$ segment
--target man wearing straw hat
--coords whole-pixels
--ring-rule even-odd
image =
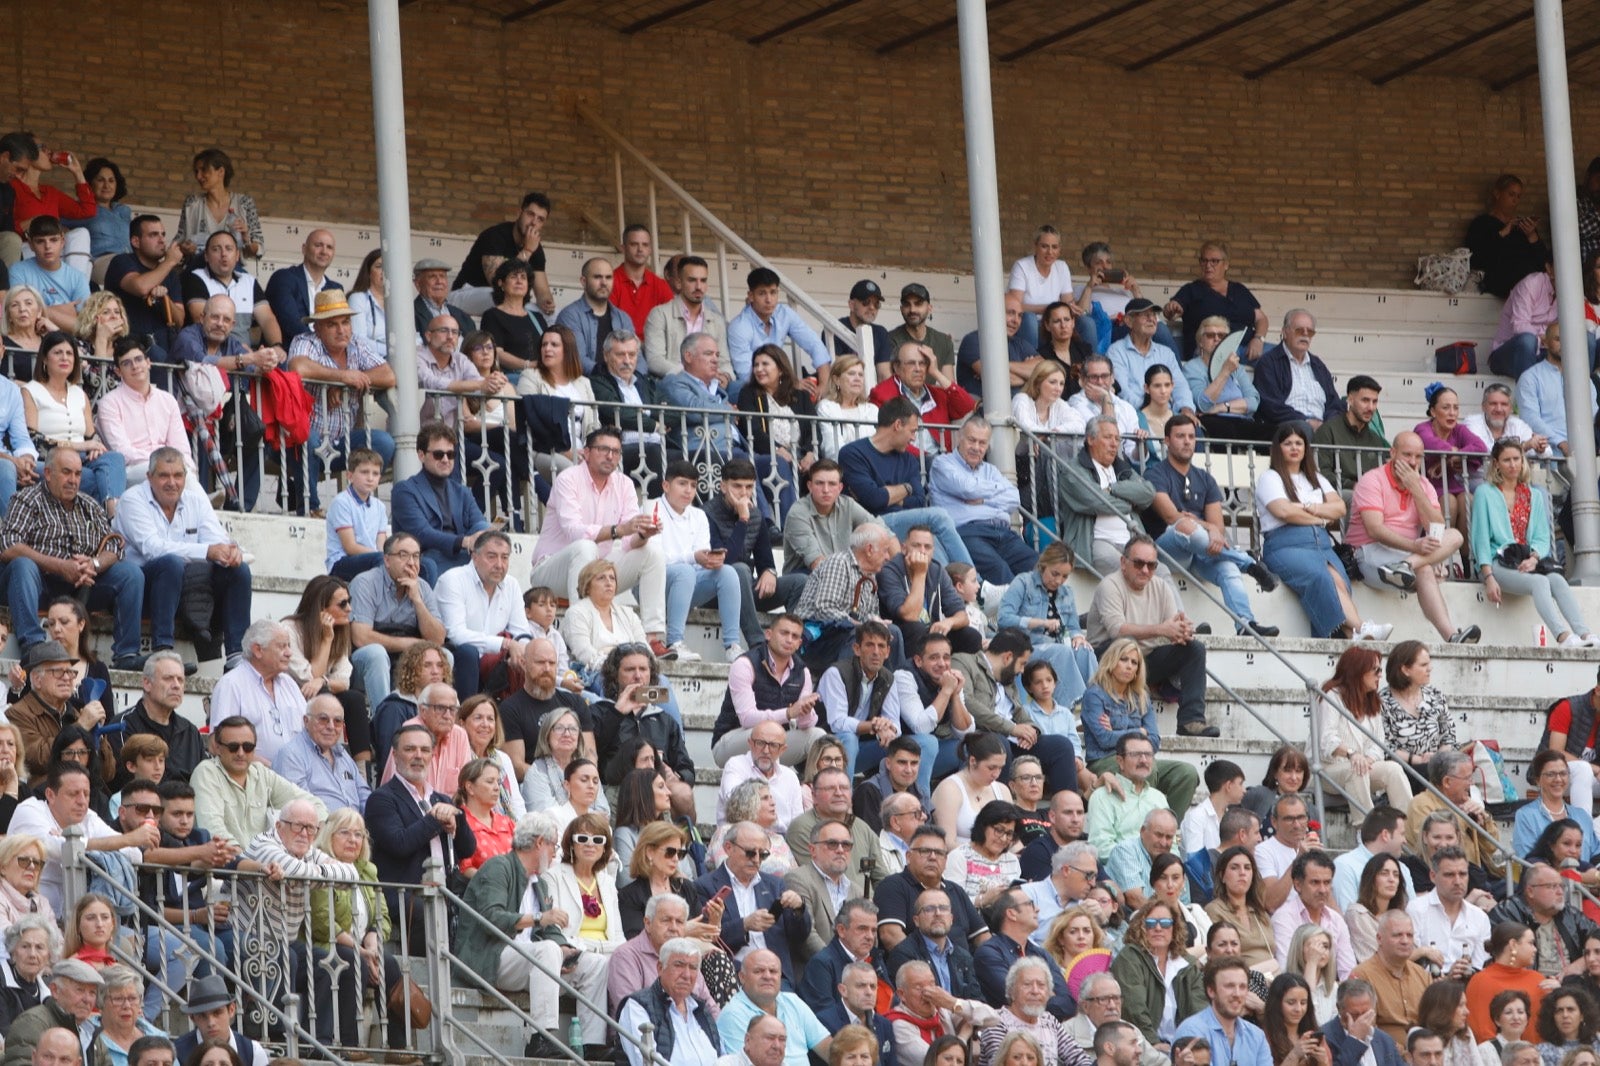
[[[351,321],[353,312],[342,289],[329,289],[317,294],[314,311],[303,319],[313,330],[294,338],[289,350],[289,369],[321,387],[312,390],[315,400],[305,461],[296,456],[289,473],[291,511],[300,508],[306,462],[311,472],[311,508],[316,514],[319,503],[317,484],[323,475],[324,459],[321,450],[325,441],[331,446],[331,470],[342,469],[345,455],[354,448],[369,448],[379,453],[386,468],[392,464],[395,448],[393,439],[387,432],[362,428],[362,405],[367,392],[395,387],[395,375],[381,355],[354,336]]]

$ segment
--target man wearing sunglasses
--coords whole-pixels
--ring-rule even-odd
[[[422,424],[416,440],[422,469],[416,474],[395,484],[391,499],[393,532],[411,534],[420,543],[424,558],[437,574],[467,563],[478,536],[490,524],[459,473],[456,432],[444,422],[432,421]]]
[[[318,808],[319,818],[326,816],[326,808],[311,795],[272,770],[269,764],[257,759],[257,730],[248,718],[229,715],[211,726],[210,741],[214,758],[205,760],[195,770],[190,781],[195,791],[195,806],[198,826],[208,832],[213,840],[223,840],[242,848],[271,827],[265,813],[281,809],[295,799],[308,799]]]
[[[721,940],[734,954],[735,960],[741,962],[754,950],[768,949],[778,957],[782,972],[782,988],[794,992],[800,979],[795,959],[802,951],[811,931],[811,921],[801,897],[777,878],[761,870],[761,864],[772,856],[766,831],[752,821],[733,824],[727,835],[725,863],[699,879],[697,887],[703,899],[711,899],[720,889],[729,888],[721,924]]]

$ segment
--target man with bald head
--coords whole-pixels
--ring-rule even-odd
[[[302,246],[302,262],[292,267],[282,268],[274,272],[266,288],[266,298],[283,332],[286,344],[307,331],[307,317],[312,313],[318,293],[331,289],[343,289],[342,285],[327,275],[335,254],[335,238],[327,229],[315,229],[308,234]]]
[[[1037,349],[1036,335],[1030,339],[1027,331],[1022,329],[1024,310],[1023,295],[1013,291],[1005,295],[1005,316],[1007,355],[1010,366],[1009,378],[1012,392],[1016,392],[1042,359]],[[976,329],[962,339],[956,354],[957,382],[974,397],[982,397],[981,369],[979,363],[979,335]],[[1066,298],[1070,299],[1070,288]]]
[[[1131,909],[1141,906],[1149,898],[1150,872],[1154,858],[1164,852],[1182,855],[1176,844],[1179,826],[1176,816],[1167,807],[1159,807],[1147,812],[1137,836],[1121,840],[1111,848],[1105,862],[1107,875],[1117,884],[1124,887],[1124,901]],[[1180,897],[1186,904],[1189,900],[1189,889],[1186,878]]]
[[[524,688],[504,698],[499,709],[505,735],[503,748],[511,759],[519,779],[525,776],[532,761],[541,723],[545,715],[554,712],[571,711],[579,721],[583,736],[584,751],[595,752],[594,719],[586,700],[558,685],[558,653],[553,641],[539,636],[523,644],[519,655],[524,677]]]
[[[761,1015],[745,1030],[741,1053],[721,1056],[717,1061],[718,1066],[784,1066],[787,1058],[788,1036],[783,1022],[771,1015]],[[724,1037],[724,1047],[734,1046]]]
[[[270,343],[254,350],[234,333],[236,311],[233,299],[225,294],[211,295],[199,305],[200,313],[195,321],[179,330],[173,341],[171,352],[173,360],[182,364],[205,363],[216,366],[230,375],[256,375],[275,368],[286,358],[282,348]],[[244,447],[242,468],[236,472],[240,478],[240,502],[228,501],[227,509],[253,510],[260,488],[260,454],[253,442]],[[199,450],[199,471],[203,484],[210,484],[212,466],[209,449]],[[237,453],[232,439],[221,441],[222,454],[231,460]],[[249,390],[240,392],[235,402],[247,402]]]
[[[1424,616],[1449,643],[1477,644],[1482,632],[1477,625],[1455,628],[1434,567],[1451,559],[1463,547],[1462,533],[1447,527],[1435,486],[1422,473],[1424,449],[1420,436],[1411,430],[1397,433],[1391,445],[1389,461],[1363,474],[1356,483],[1351,500],[1347,542],[1356,548],[1364,581],[1373,588],[1389,587],[1415,592]]]
[[[729,758],[722,772],[716,815],[719,822],[723,820],[727,803],[736,788],[748,780],[759,780],[768,786],[776,808],[777,820],[772,828],[774,832],[785,833],[791,823],[801,815],[805,808],[799,781],[795,770],[782,764],[781,758],[786,742],[786,730],[779,721],[769,720],[758,723],[748,734],[748,753]]]
[[[362,810],[371,791],[362,768],[355,762],[344,742],[346,721],[343,704],[332,694],[323,692],[308,703],[304,717],[304,730],[291,737],[278,752],[272,768],[287,781],[317,797],[331,811],[346,807]]]
[[[612,331],[627,330],[637,334],[643,323],[636,324],[625,311],[610,302],[614,279],[613,267],[607,259],[595,256],[584,263],[581,270],[582,294],[558,313],[555,324],[569,328],[577,339],[579,354],[585,375],[592,372],[605,339]]]
[[[256,278],[240,266],[241,252],[237,236],[231,230],[223,229],[212,233],[205,240],[202,263],[181,278],[182,302],[191,321],[201,321],[205,300],[220,295],[226,297],[235,311],[236,318],[231,327],[235,338],[242,344],[248,344],[252,324],[260,327],[262,339],[269,344],[285,346],[300,322],[299,316],[289,322],[281,322]]]
[[[765,1020],[778,1023],[785,1034],[786,1052],[781,1061],[783,1066],[806,1066],[808,1050],[825,1060],[832,1038],[808,1005],[795,993],[782,990],[782,967],[778,956],[770,950],[755,950],[743,959],[739,975],[740,990],[722,1009],[718,1018],[719,1034],[724,1047],[738,1046],[742,1036]]]

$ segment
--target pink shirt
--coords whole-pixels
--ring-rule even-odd
[[[559,474],[553,484],[543,529],[535,548],[534,565],[558,553],[571,544],[583,540],[598,540],[599,534],[613,525],[623,523],[640,512],[636,488],[632,480],[619,470],[612,473],[603,488],[597,489],[586,465],[580,462]],[[630,536],[620,542],[608,541],[603,556],[640,547],[638,538]]]
[[[1414,538],[1423,534],[1422,525],[1415,501],[1411,494],[1398,486],[1393,479],[1390,461],[1363,474],[1355,486],[1351,501],[1352,518],[1347,527],[1347,541],[1356,547],[1374,542],[1361,519],[1362,512],[1377,511],[1382,517],[1383,525],[1401,535]],[[1438,506],[1438,495],[1430,482],[1423,481],[1427,497],[1434,506]]]
[[[95,409],[96,426],[106,447],[123,455],[130,467],[143,464],[154,451],[163,446],[172,446],[189,457],[190,447],[177,400],[170,394],[153,386],[142,397],[125,383],[119,386],[101,398]]]
[[[456,724],[442,745],[436,743],[428,776],[428,787],[448,797],[454,797],[459,787],[459,778],[462,767],[474,757],[469,739],[463,727]],[[380,783],[386,783],[396,775],[393,750],[391,750]],[[419,716],[408,720],[401,725],[425,725]]]
[[[1512,289],[1502,310],[1499,326],[1492,342],[1491,349],[1499,347],[1517,334],[1530,333],[1542,338],[1544,328],[1557,319],[1556,297],[1553,280],[1547,272],[1539,271],[1524,278]]]
[[[730,668],[728,689],[741,728],[752,728],[764,721],[776,721],[788,728],[804,730],[816,727],[819,717],[814,708],[790,723],[788,717],[788,708],[761,708],[757,706],[753,685],[755,667],[747,656],[741,656]],[[780,684],[785,683],[795,669],[805,670],[797,657],[793,657],[783,674],[772,674]],[[812,692],[811,675],[806,671],[800,694],[802,699]],[[771,673],[772,659],[767,655],[764,667]]]

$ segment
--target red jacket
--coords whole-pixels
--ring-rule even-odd
[[[73,195],[69,196],[61,190],[46,184],[41,184],[38,196],[20,179],[15,177],[10,183],[15,197],[13,212],[13,224],[18,233],[25,235],[28,223],[34,218],[43,215],[64,219],[86,219],[95,217],[97,207],[91,187],[85,183],[76,184]]]
[[[961,386],[953,384],[946,389],[931,384],[926,386],[931,405],[924,402],[921,417],[924,423],[947,425],[957,423],[977,408],[977,401]],[[880,408],[890,400],[904,394],[897,379],[891,377],[881,382],[870,391],[869,399]],[[949,451],[952,447],[950,431],[946,430],[932,431],[942,450]]]

